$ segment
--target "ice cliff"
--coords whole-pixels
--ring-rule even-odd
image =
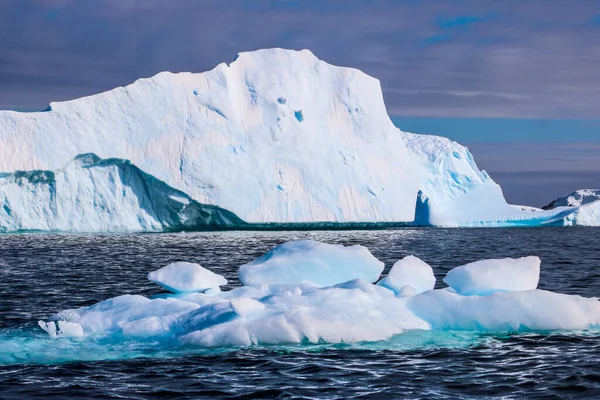
[[[92,153],[76,157],[59,171],[19,171],[8,174],[0,174],[0,231],[27,231],[31,230],[97,232],[102,231],[149,231],[171,229],[219,228],[243,223],[235,214],[216,206],[199,203],[184,193],[145,173],[128,161],[117,159],[101,159]]]
[[[104,230],[150,230],[178,227],[200,227],[201,223],[229,224],[240,219],[249,223],[398,222],[446,226],[515,225],[563,224],[568,214],[576,225],[575,209],[527,210],[506,204],[500,188],[484,171],[480,172],[467,148],[449,140],[433,136],[408,134],[396,128],[387,115],[379,81],[357,70],[329,65],[307,51],[273,49],[242,53],[230,64],[221,64],[206,73],[162,73],[107,92],[71,101],[52,103],[45,112],[23,113],[0,110],[0,169],[3,173],[0,195],[0,229],[7,231],[22,229],[99,231]],[[99,168],[64,167],[72,158],[91,152],[104,159],[122,158],[138,168],[136,173],[162,185],[160,190],[141,196],[126,174],[116,181],[132,190],[124,197],[109,192],[111,174]],[[179,214],[185,207],[206,210],[210,204],[216,212],[208,220]],[[66,181],[56,192],[43,182],[59,175]],[[171,208],[170,192],[191,206]],[[169,199],[163,210],[162,198]],[[41,171],[24,174],[16,171]]]

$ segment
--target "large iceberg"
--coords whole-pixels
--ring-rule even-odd
[[[104,159],[125,159],[190,202],[218,207],[248,223],[407,223],[442,226],[574,225],[595,223],[588,210],[565,207],[546,211],[507,204],[499,186],[483,171],[479,171],[469,150],[445,138],[403,132],[396,128],[387,115],[379,81],[355,69],[329,65],[306,50],[269,49],[239,54],[232,63],[219,65],[205,73],[163,73],[96,95],[65,102],[51,103],[46,111],[29,113],[0,110],[0,156],[1,186],[30,170],[35,178],[44,180],[79,155],[93,153]],[[79,180],[69,209],[55,209],[50,191],[44,196],[30,194],[35,182],[11,186],[12,198],[20,198],[21,207],[12,202],[7,209],[33,209],[26,218],[7,211],[0,221],[0,229],[7,231],[19,229],[105,231],[120,230],[154,230],[169,227],[189,228],[188,222],[165,223],[128,196],[129,204],[111,204],[120,211],[108,219],[102,207],[83,209],[88,200],[76,197],[103,191],[97,187],[112,185],[109,175],[88,180],[85,173],[72,177]],[[0,205],[8,201],[0,197]]]
[[[436,281],[432,268],[427,264],[418,258],[410,255],[401,260],[397,261],[392,267],[387,276],[377,283],[378,286],[382,286],[393,291],[397,294],[403,294],[409,292],[413,294],[421,293],[433,289]]]
[[[310,222],[321,221],[346,222],[412,221],[419,181],[403,137],[387,116],[379,81],[355,69],[332,66],[318,59],[309,51],[272,49],[242,53],[230,64],[224,63],[205,73],[162,73],[104,93],[71,101],[51,103],[47,111],[30,113],[0,111],[0,171],[33,170],[57,170],[78,154],[95,153],[101,157],[127,159],[144,171],[203,204],[218,205],[248,222]]]
[[[344,343],[386,340],[411,330],[452,330],[486,332],[515,332],[600,329],[600,302],[596,299],[535,289],[529,275],[539,262],[533,259],[481,261],[477,268],[478,274],[456,276],[453,285],[458,285],[459,281],[475,286],[490,286],[490,277],[495,277],[504,291],[474,296],[461,295],[450,288],[434,289],[425,265],[413,257],[400,264],[403,282],[428,282],[420,294],[399,294],[395,290],[359,278],[328,286],[308,284],[302,279],[290,283],[284,269],[277,269],[271,275],[263,275],[260,286],[241,286],[228,291],[212,290],[202,293],[163,294],[150,298],[137,295],[118,296],[88,307],[62,311],[47,321],[40,321],[39,326],[53,337],[83,336],[119,340],[166,340],[171,344],[207,347],[230,346],[246,346],[255,344]],[[325,276],[331,273],[329,266],[335,256],[342,265],[357,251],[351,247],[340,247],[334,252],[306,250],[313,270],[322,269]],[[500,273],[503,269],[513,271],[513,280],[526,280],[523,285],[506,286]],[[295,249],[289,256],[289,265],[295,265],[302,249]],[[337,282],[346,278],[343,269],[339,268],[334,271],[339,275]],[[285,263],[286,254],[277,254],[280,266]],[[520,276],[516,273],[521,267],[525,270]]]

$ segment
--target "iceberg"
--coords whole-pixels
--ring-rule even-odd
[[[100,94],[64,102],[54,102],[43,112],[0,111],[0,187],[17,180],[22,184],[11,185],[10,205],[0,196],[5,211],[0,220],[0,230],[133,231],[175,229],[201,229],[211,224],[220,227],[238,221],[253,224],[341,224],[406,223],[425,226],[527,226],[599,224],[597,208],[561,207],[545,210],[507,204],[500,188],[485,171],[480,171],[467,148],[445,138],[404,132],[395,127],[387,114],[379,81],[355,69],[329,65],[307,50],[266,49],[239,54],[234,61],[202,73],[161,73]],[[62,210],[56,207],[51,189],[37,195],[37,187],[79,155],[94,153],[104,160],[118,160],[135,166],[183,201],[166,215],[157,215],[139,202],[140,194],[122,196],[109,194],[110,204],[106,204],[104,188],[113,185],[110,174],[89,179],[86,173],[70,176],[71,199]],[[177,210],[189,208],[188,203],[211,214],[198,218],[181,216]],[[99,206],[89,207],[88,192],[96,193]],[[33,180],[23,180],[23,170]]]
[[[600,330],[600,303],[597,299],[533,289],[531,282],[512,286],[509,291],[470,296],[459,293],[450,288],[433,289],[425,263],[412,256],[401,260],[393,276],[413,284],[423,292],[397,296],[395,284],[392,289],[358,278],[327,286],[318,286],[297,278],[295,283],[289,281],[288,270],[275,268],[265,283],[258,286],[243,286],[224,291],[212,290],[204,292],[163,294],[150,298],[137,295],[123,295],[86,307],[62,311],[38,325],[57,341],[71,336],[109,338],[116,341],[142,340],[163,341],[171,346],[197,346],[202,347],[247,346],[258,344],[345,343],[382,341],[412,331],[427,331],[518,332],[568,330]],[[292,251],[285,253],[281,249],[271,255],[279,259],[278,264],[284,265],[285,257],[289,258],[289,265],[295,265],[301,252],[306,252],[313,271],[322,270],[328,281],[343,281],[347,276],[342,268],[331,271],[329,265],[313,255],[315,250],[308,245],[304,250],[298,247],[298,242],[291,242]],[[505,287],[501,273],[520,264],[527,272],[536,268],[539,258],[514,260],[512,267],[506,267],[497,260],[480,261],[478,270],[491,271],[491,275],[479,276],[478,283],[500,280],[492,287]],[[346,262],[357,249],[343,247],[336,250],[346,255]],[[530,273],[513,276],[513,280],[531,280]],[[332,249],[323,244],[330,253]]]
[[[554,209],[558,207],[579,207],[583,205],[589,204],[600,200],[600,189],[581,189],[559,198],[551,202],[547,205],[541,208],[545,210],[549,210]]]
[[[539,281],[541,259],[540,261],[539,257],[532,256],[515,259],[510,258],[482,260],[457,267],[448,272],[443,281],[458,293],[464,296],[479,295],[487,295],[495,292],[510,291],[524,291],[536,289]]]
[[[198,203],[184,193],[145,173],[128,161],[119,159],[101,159],[93,154],[85,154],[76,157],[63,168],[56,171],[22,171],[0,175],[0,231],[74,231],[78,232],[127,231],[154,231],[170,229],[207,229],[242,225],[243,221],[234,214],[217,206]]]
[[[382,286],[391,290],[398,294],[410,293],[411,295],[421,293],[434,288],[436,280],[432,268],[427,264],[418,258],[410,255],[401,260],[397,261],[392,267],[387,276],[377,283],[378,286]]]
[[[148,274],[148,280],[161,286],[167,290],[176,293],[203,292],[210,289],[214,289],[227,284],[227,280],[222,276],[214,273],[204,268],[200,264],[185,262],[175,262],[159,269]]]
[[[377,280],[384,268],[384,264],[373,256],[366,247],[356,245],[348,247],[317,242],[312,240],[300,240],[279,245],[264,255],[240,267],[238,273],[240,281],[247,286],[254,286],[280,284],[301,284],[306,283],[318,286],[329,286],[356,279],[363,279],[371,283]]]
[[[107,92],[70,101],[51,103],[47,111],[27,113],[0,110],[0,171],[57,170],[78,154],[93,153],[103,158],[118,158],[128,160],[145,172],[200,203],[222,207],[250,223],[354,222],[390,222],[412,221],[419,180],[402,135],[387,116],[379,81],[355,69],[332,66],[320,60],[307,50],[299,51],[268,49],[239,54],[231,64],[222,63],[205,73],[162,73]]]
[[[542,209],[549,210],[569,209],[573,210],[564,217],[562,224],[566,226],[600,226],[600,190],[596,189],[582,189],[557,199],[547,205]]]

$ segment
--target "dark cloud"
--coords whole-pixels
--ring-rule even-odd
[[[531,205],[540,207],[559,197],[583,188],[600,189],[600,143],[583,142],[579,143],[488,143],[474,142],[467,145],[474,156],[479,168],[486,170],[490,175],[502,188],[507,201],[516,204]]]
[[[559,117],[594,117],[600,114],[600,29],[598,23],[600,2],[589,1],[537,0],[392,1],[342,1],[182,0],[176,1],[130,0],[79,1],[73,0],[3,0],[0,5],[0,108],[43,109],[48,102],[82,96],[109,89],[161,71],[202,71],[232,59],[237,52],[269,47],[308,48],[321,58],[335,64],[357,67],[381,80],[390,114],[432,116]]]

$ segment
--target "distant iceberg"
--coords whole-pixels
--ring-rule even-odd
[[[581,189],[559,198],[551,202],[547,205],[541,208],[547,210],[553,209],[559,207],[577,207],[595,202],[600,200],[600,189]]]
[[[506,204],[501,188],[483,171],[479,170],[470,152],[458,143],[440,137],[407,133],[396,128],[388,117],[379,81],[355,69],[328,65],[306,50],[269,49],[239,54],[232,63],[219,65],[205,73],[163,73],[96,95],[65,102],[51,103],[45,112],[23,113],[0,110],[0,193],[6,194],[0,198],[0,231],[26,230],[123,231],[178,229],[201,229],[207,226],[223,227],[242,221],[251,224],[357,224],[402,223],[427,226],[526,226],[598,224],[596,207],[577,209],[570,207],[543,210]],[[103,161],[93,168],[62,167],[78,155],[93,153],[106,160],[120,159],[118,168],[152,179],[151,193],[144,194],[127,182],[127,172],[115,180]],[[51,189],[58,170],[65,181],[56,181],[58,192]],[[168,204],[152,203],[159,191]],[[130,188],[119,193],[115,186]]]
[[[566,226],[600,226],[600,190],[596,189],[581,189],[570,194],[559,198],[553,201],[543,208],[544,210],[555,211],[559,211],[566,214],[562,220],[562,224]]]

